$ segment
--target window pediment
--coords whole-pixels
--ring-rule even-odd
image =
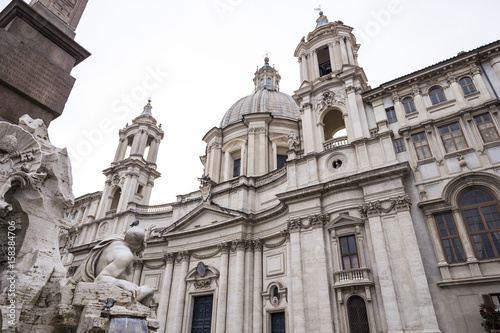
[[[361,218],[351,216],[347,215],[340,215],[328,223],[325,227],[328,231],[343,229],[352,229],[356,227],[357,226],[363,226],[365,222],[365,220]]]

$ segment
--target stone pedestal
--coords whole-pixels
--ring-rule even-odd
[[[159,327],[159,321],[150,318],[151,309],[137,302],[132,302],[130,292],[124,290],[116,286],[104,284],[79,282],[76,287],[72,304],[75,309],[83,307],[76,331],[77,333],[96,332],[118,332],[122,333],[133,332],[141,333],[156,332]],[[111,297],[117,302],[108,310],[103,308],[105,304],[98,300],[106,300]]]

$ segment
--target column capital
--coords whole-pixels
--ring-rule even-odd
[[[264,243],[262,239],[258,238],[254,240],[253,241],[254,250],[256,251],[260,251],[259,252],[263,250],[263,247]]]
[[[188,251],[182,251],[177,254],[177,261],[189,261],[190,257],[190,252]]]
[[[230,247],[228,242],[225,242],[218,244],[218,246],[220,250],[220,252],[224,254],[225,252],[225,254],[229,253],[229,251]]]
[[[164,255],[164,260],[167,264],[169,263],[173,263],[175,261],[176,255],[175,253],[168,253]]]
[[[135,270],[139,270],[142,269],[144,264],[142,260],[137,260],[133,262],[133,266]]]
[[[232,240],[232,245],[234,245],[235,251],[244,251],[247,243],[248,242],[244,239],[237,239],[233,241]]]

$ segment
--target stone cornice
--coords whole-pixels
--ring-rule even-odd
[[[431,76],[443,75],[445,73],[459,68],[466,67],[477,62],[478,60],[478,55],[489,58],[500,53],[500,41],[496,41],[486,45],[482,46],[473,50],[463,53],[451,58],[395,79],[382,84],[378,87],[363,93],[363,98],[369,100],[381,95],[390,95],[394,90],[414,84],[418,82],[425,81]]]
[[[90,53],[70,37],[46,19],[25,2],[20,0],[13,0],[0,14],[0,28],[4,28],[17,17],[22,19],[48,39],[70,55],[75,59],[75,66],[90,56]]]
[[[278,199],[284,203],[315,195],[320,195],[348,187],[357,186],[361,186],[363,182],[376,181],[381,181],[382,179],[397,176],[402,176],[410,171],[410,167],[407,161],[397,164],[368,171],[359,174],[355,174],[338,179],[333,180],[324,184],[314,185],[283,193],[277,194]]]

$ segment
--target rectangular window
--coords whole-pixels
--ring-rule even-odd
[[[403,139],[404,138],[394,139],[394,145],[396,152],[397,153],[401,152],[406,151]]]
[[[328,74],[332,72],[331,61],[329,53],[328,47],[324,47],[316,50],[318,62],[319,70],[320,77]]]
[[[432,156],[429,145],[427,140],[426,135],[424,132],[412,135],[412,138],[413,142],[417,155],[418,159],[421,160],[432,157]]]
[[[397,118],[394,107],[393,107],[386,109],[386,113],[388,122],[389,123],[397,122]]]
[[[241,160],[241,158],[237,158],[239,159],[234,159],[233,164],[233,177],[237,177],[240,176]]]
[[[474,118],[479,130],[484,143],[488,143],[494,141],[499,140],[499,135],[497,130],[489,114],[488,113],[483,115],[475,116]]]
[[[446,256],[448,263],[465,262],[461,243],[451,213],[445,213],[443,214],[435,215],[435,219],[441,240],[442,246]]]
[[[288,157],[287,155],[283,155],[277,154],[277,169],[278,169],[284,166]]]
[[[356,240],[354,235],[343,237],[339,238],[340,242],[342,259],[343,269],[346,270],[352,269],[359,268],[358,253],[357,254]]]
[[[447,153],[452,152],[464,149],[468,147],[462,130],[458,122],[446,126],[440,127],[439,131]]]

